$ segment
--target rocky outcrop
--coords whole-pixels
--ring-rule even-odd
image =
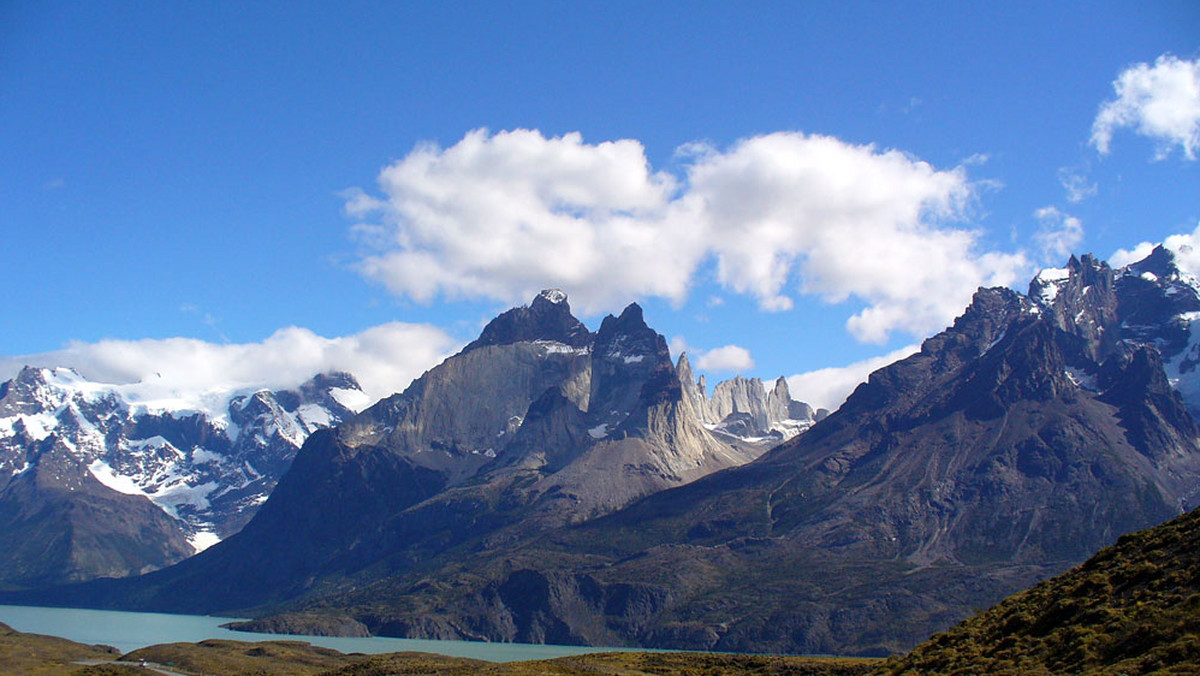
[[[713,433],[741,441],[768,447],[801,434],[826,415],[829,411],[815,411],[808,404],[792,399],[786,379],[778,377],[769,393],[761,379],[738,376],[715,385],[711,398],[707,395],[705,378],[695,376],[686,353],[680,355],[676,368],[677,375],[684,388],[685,397],[703,424]]]

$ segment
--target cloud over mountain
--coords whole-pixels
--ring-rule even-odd
[[[873,371],[910,356],[921,349],[919,345],[909,345],[880,356],[870,358],[839,367],[828,367],[790,376],[786,379],[790,390],[797,396],[816,408],[837,409],[859,384],[863,383]]]
[[[831,137],[784,131],[745,139],[724,150],[703,143],[678,149],[679,176],[651,168],[641,142],[628,139],[589,145],[577,132],[549,139],[536,130],[473,131],[448,149],[425,144],[380,172],[378,197],[357,189],[347,193],[346,212],[361,222],[354,228],[365,248],[358,269],[397,295],[417,300],[484,298],[516,303],[548,285],[564,288],[585,315],[611,310],[637,297],[659,297],[682,303],[700,274],[713,274],[725,289],[755,297],[763,310],[782,311],[793,306],[792,293],[814,294],[833,304],[853,297],[866,305],[846,326],[861,341],[882,342],[897,329],[919,336],[942,327],[964,306],[977,286],[1010,283],[1027,262],[1022,254],[980,251],[978,232],[954,224],[964,219],[974,191],[962,167],[943,171],[899,151],[852,144]]]
[[[1200,223],[1193,232],[1172,235],[1163,240],[1162,245],[1167,249],[1173,252],[1176,265],[1184,272],[1200,277]],[[1149,255],[1156,245],[1154,242],[1144,241],[1128,249],[1120,249],[1110,256],[1109,263],[1114,267],[1120,267],[1142,259]]]
[[[744,372],[754,368],[754,361],[750,353],[746,348],[735,345],[726,345],[699,353],[696,362],[697,369],[705,370],[728,371]]]
[[[218,407],[235,390],[246,387],[280,389],[295,387],[320,371],[346,371],[353,374],[372,401],[404,389],[417,376],[440,361],[456,347],[456,340],[434,326],[391,322],[345,337],[325,338],[301,327],[282,328],[259,343],[219,344],[188,338],[129,340],[106,340],[95,343],[72,342],[62,350],[40,354],[0,357],[0,380],[11,378],[23,366],[70,366],[92,381],[123,385],[131,399],[143,402],[170,401],[174,403],[185,402],[197,408]]]
[[[1109,154],[1113,132],[1129,126],[1137,133],[1155,140],[1158,144],[1157,159],[1165,158],[1177,145],[1187,160],[1194,160],[1200,145],[1200,60],[1187,61],[1168,54],[1157,58],[1153,66],[1146,63],[1139,63],[1123,71],[1113,83],[1116,99],[1103,104],[1093,124],[1091,143],[1103,154]]]

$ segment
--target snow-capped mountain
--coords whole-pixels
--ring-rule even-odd
[[[204,548],[239,530],[266,500],[301,445],[313,431],[335,425],[369,402],[352,376],[342,373],[320,374],[292,391],[248,390],[206,394],[200,397],[147,401],[136,396],[134,387],[91,382],[69,368],[25,368],[14,378],[0,385],[0,504],[28,506],[34,494],[44,496],[48,490],[69,499],[75,493],[105,500],[112,493],[146,499],[169,518],[166,522],[190,547],[172,546],[144,561],[133,556],[129,572],[165,565]],[[122,569],[104,566],[89,571],[87,564],[66,564],[65,579],[86,579],[91,576],[121,574]],[[0,566],[0,581],[18,583],[23,574]],[[115,518],[141,520],[127,514],[121,506]],[[126,499],[121,505],[137,504]]]
[[[1154,347],[1160,355],[1169,383],[1183,398],[1193,416],[1200,417],[1200,315],[1200,279],[1180,268],[1172,251],[1159,246],[1146,258],[1113,271],[1110,280],[1100,272],[1101,267],[1090,255],[1079,259],[1072,257],[1065,268],[1042,270],[1031,283],[1028,296],[1049,314],[1056,327],[1085,337],[1094,350],[1110,351],[1124,345],[1143,345]],[[1095,374],[1073,371],[1071,375],[1085,383]]]

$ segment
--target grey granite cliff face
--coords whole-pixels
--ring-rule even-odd
[[[705,377],[696,378],[686,354],[681,354],[676,366],[677,375],[684,387],[685,397],[704,426],[715,434],[747,443],[770,446],[792,438],[802,433],[826,415],[828,411],[815,411],[808,404],[792,399],[786,379],[781,377],[776,380],[771,390],[767,390],[762,380],[755,378],[748,379],[741,376],[717,383],[710,398],[707,394]]]

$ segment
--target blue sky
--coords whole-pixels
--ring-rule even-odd
[[[99,377],[137,377],[131,350],[178,360],[160,341],[184,337],[215,350],[262,344],[286,326],[312,333],[286,349],[353,338],[386,324],[396,330],[383,343],[403,352],[395,378],[402,382],[478,332],[482,322],[543,286],[563,286],[591,324],[636,299],[657,331],[707,360],[711,377],[793,375],[890,354],[948,323],[976,283],[1009,283],[1022,290],[1037,266],[1062,263],[1062,251],[1111,253],[1195,230],[1200,222],[1200,173],[1186,95],[1171,129],[1156,124],[1135,101],[1112,112],[1105,145],[1094,132],[1104,106],[1120,103],[1113,82],[1142,63],[1151,104],[1156,73],[1200,59],[1200,6],[1193,2],[1089,3],[534,3],[332,3],[0,3],[0,213],[5,253],[0,268],[8,290],[0,320],[0,364],[63,358],[65,348]],[[103,341],[127,361],[107,369],[80,356]],[[227,361],[192,363],[220,374]]]

